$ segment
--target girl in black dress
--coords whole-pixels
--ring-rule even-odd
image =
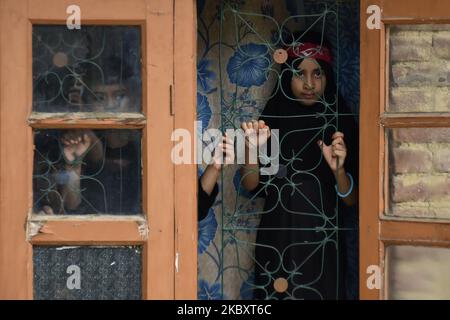
[[[258,121],[245,122],[241,125],[247,137],[259,133],[257,145],[251,143],[252,139],[247,139],[247,154],[265,142],[270,153],[270,139],[277,139],[279,143],[279,171],[273,175],[262,175],[259,170],[262,165],[246,163],[242,168],[242,183],[245,189],[265,198],[265,206],[262,214],[255,247],[255,276],[254,299],[340,299],[345,297],[345,270],[348,266],[345,229],[345,214],[350,215],[357,202],[357,159],[358,133],[352,117],[336,94],[337,90],[332,72],[330,47],[321,41],[321,37],[309,37],[305,36],[284,49],[288,57],[281,69],[279,82]],[[271,129],[280,129],[276,137]]]

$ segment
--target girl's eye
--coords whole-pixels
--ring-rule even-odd
[[[105,99],[105,95],[102,93],[95,93],[95,101],[99,102],[103,102]]]
[[[115,99],[119,101],[122,101],[120,100],[124,99],[125,95],[126,94],[122,92],[117,94],[116,95]]]
[[[317,78],[319,78],[323,75],[322,74],[321,70],[317,70],[314,72],[314,76]]]
[[[304,72],[302,71],[294,71],[294,76],[298,78],[303,79],[304,77]]]

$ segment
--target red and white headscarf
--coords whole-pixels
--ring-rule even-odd
[[[326,47],[312,43],[306,42],[295,46],[291,46],[285,49],[287,51],[289,58],[311,58],[321,60],[331,64],[332,58],[330,50]]]

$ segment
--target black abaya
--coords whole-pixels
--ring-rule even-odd
[[[322,139],[327,145],[331,143],[331,136],[336,131],[343,132],[348,152],[344,167],[354,178],[356,186],[357,178],[357,132],[352,115],[337,116],[331,109],[335,110],[336,106],[327,107],[319,103],[309,107],[285,98],[282,104],[275,100],[268,103],[260,119],[265,121],[271,129],[279,129],[280,149],[280,166],[277,174],[270,176],[260,176],[260,183],[254,193],[265,198],[265,205],[257,235],[255,254],[255,283],[254,298],[259,299],[338,299],[343,298],[345,258],[344,238],[342,215],[347,208],[337,196],[335,188],[336,182],[332,172],[323,156],[317,141]],[[288,284],[287,289],[281,292],[283,285]],[[270,140],[268,146],[270,150]]]

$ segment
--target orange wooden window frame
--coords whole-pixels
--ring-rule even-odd
[[[193,135],[196,105],[196,40],[195,0],[178,1],[158,0],[101,1],[95,0],[79,0],[82,24],[137,25],[141,27],[142,59],[143,115],[128,115],[126,123],[110,114],[100,121],[85,114],[76,115],[68,122],[51,115],[37,115],[31,112],[32,99],[31,34],[33,24],[66,24],[66,8],[73,2],[65,0],[2,0],[0,4],[0,27],[8,32],[1,32],[0,45],[0,269],[0,299],[33,299],[32,244],[73,244],[94,245],[143,244],[143,299],[196,299],[197,273],[197,255],[196,168],[194,164],[175,168],[169,156],[173,143],[170,139],[174,126],[187,128]],[[143,132],[143,216],[125,217],[39,217],[31,213],[32,204],[33,128],[141,128]],[[31,237],[29,228],[39,226],[41,231]],[[183,44],[184,50],[174,51],[174,41]],[[177,253],[179,269],[175,270],[175,254]]]
[[[366,285],[367,275],[366,270],[371,265],[379,266],[384,274],[384,255],[385,247],[389,245],[402,244],[450,247],[450,221],[400,219],[388,218],[384,215],[387,171],[386,156],[386,144],[384,132],[385,128],[412,127],[450,127],[450,113],[437,113],[419,114],[415,113],[403,114],[385,113],[386,96],[388,81],[386,74],[386,60],[388,47],[386,43],[386,27],[391,24],[415,24],[450,23],[450,2],[443,0],[432,0],[428,1],[414,0],[362,0],[360,10],[361,23],[360,27],[361,35],[360,51],[361,61],[360,69],[361,75],[360,144],[360,223],[360,299],[383,299],[387,296],[383,282],[381,290],[375,289],[370,290]],[[369,30],[366,26],[367,15],[366,10],[369,5],[378,5],[382,10],[382,25],[380,30]]]

